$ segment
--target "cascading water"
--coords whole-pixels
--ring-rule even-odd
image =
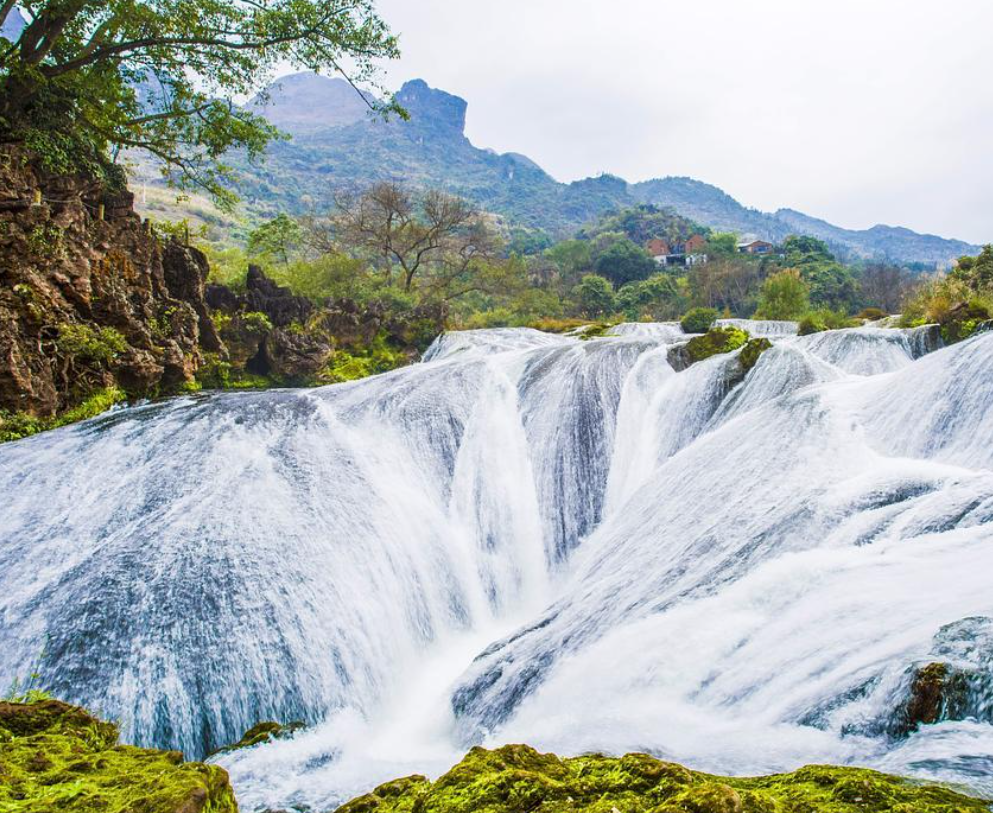
[[[668,348],[685,338],[675,324],[618,326],[609,337],[586,341],[517,328],[453,333],[438,339],[422,364],[371,379],[322,389],[197,397],[123,410],[81,425],[0,447],[0,681],[38,671],[51,691],[120,720],[127,740],[202,756],[262,719],[304,720],[312,725],[296,737],[225,756],[244,810],[310,804],[319,810],[397,774],[444,771],[469,744],[520,741],[560,752],[646,750],[714,771],[751,773],[792,768],[807,762],[852,762],[963,781],[990,792],[993,772],[993,599],[987,574],[993,571],[993,334],[932,353],[934,333],[871,328],[797,337],[794,324],[733,322],[774,342],[740,384],[735,355],[717,356],[677,373],[667,362]],[[897,725],[915,666],[947,661],[968,676],[969,694],[954,718],[907,733]]]

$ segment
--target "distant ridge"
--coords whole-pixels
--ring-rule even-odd
[[[788,208],[770,214],[746,207],[716,187],[687,177],[668,177],[631,184],[615,176],[605,175],[564,184],[555,180],[530,158],[514,152],[503,154],[475,147],[465,136],[467,102],[417,79],[404,84],[396,98],[410,113],[409,122],[369,115],[368,106],[344,80],[307,73],[283,77],[271,89],[266,100],[256,99],[249,104],[295,138],[271,147],[268,160],[262,168],[242,166],[241,194],[257,209],[284,208],[293,211],[327,204],[335,187],[360,186],[390,177],[414,184],[438,186],[468,197],[487,209],[521,225],[543,229],[558,237],[567,237],[605,212],[645,202],[670,208],[708,227],[779,241],[792,232],[817,236],[850,257],[942,264],[979,250],[979,246],[896,227],[877,226],[864,230],[847,230]]]

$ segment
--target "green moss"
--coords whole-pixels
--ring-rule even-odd
[[[600,338],[606,336],[608,331],[617,324],[614,322],[601,322],[591,324],[583,328],[576,334],[581,341],[589,340],[595,338]]]
[[[96,719],[82,709],[54,700],[46,700],[32,704],[0,703],[0,809],[5,813],[196,813],[237,813],[237,805],[225,771],[217,766],[184,762],[180,752],[148,750],[117,744],[118,732],[115,725]]]
[[[738,356],[739,362],[746,373],[754,367],[762,353],[772,347],[772,342],[766,338],[755,338],[749,340],[744,346]]]
[[[511,745],[492,751],[474,747],[459,764],[433,783],[418,775],[385,784],[343,806],[338,813],[529,813],[537,809],[545,813],[614,813],[844,813],[988,813],[988,804],[939,786],[926,785],[864,769],[810,766],[792,773],[756,778],[717,777],[694,771],[641,754],[630,754],[617,759],[594,754],[564,760],[522,745]]]
[[[265,376],[250,373],[242,369],[237,369],[233,365],[216,354],[205,354],[203,362],[197,371],[194,384],[184,386],[184,391],[198,391],[203,389],[214,390],[249,390],[264,389],[279,386],[279,383]]]
[[[0,443],[20,439],[44,431],[56,428],[97,416],[126,399],[126,394],[118,388],[110,387],[97,390],[92,393],[79,404],[56,416],[45,418],[37,417],[23,412],[11,413],[0,410]]]
[[[276,739],[285,738],[306,727],[304,722],[295,721],[285,725],[270,721],[265,721],[257,724],[248,730],[238,742],[219,749],[216,753],[223,753],[250,747]]]
[[[746,331],[733,327],[717,327],[709,330],[706,334],[690,339],[685,348],[686,355],[691,364],[701,361],[714,355],[731,352],[745,345],[749,339],[749,335]]]
[[[385,335],[381,333],[368,345],[336,350],[329,364],[318,374],[316,384],[341,383],[356,380],[402,367],[409,363],[410,359],[407,355],[391,346]]]

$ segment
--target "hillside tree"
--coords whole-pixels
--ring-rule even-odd
[[[397,41],[376,13],[371,0],[0,0],[0,24],[19,12],[27,23],[11,42],[0,40],[0,143],[21,143],[34,152],[49,170],[64,173],[82,171],[122,182],[119,160],[123,151],[140,148],[158,158],[169,179],[180,187],[201,187],[225,204],[231,204],[231,171],[218,160],[231,148],[242,148],[255,159],[279,133],[262,118],[239,106],[237,100],[265,88],[278,66],[290,65],[298,69],[343,73],[352,83],[375,83],[377,59],[398,57]],[[381,109],[400,109],[391,101]]]

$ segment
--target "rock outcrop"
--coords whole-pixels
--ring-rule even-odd
[[[986,813],[990,804],[938,786],[927,785],[864,769],[809,765],[789,774],[752,778],[712,776],[636,752],[617,759],[596,754],[564,759],[521,745],[509,745],[492,751],[474,747],[459,764],[433,783],[418,774],[389,782],[339,808],[339,813],[406,813],[411,810],[426,813],[525,813],[538,809],[552,813],[610,813],[614,811],[650,811],[657,813],[810,813],[821,810],[825,813],[886,813]]]
[[[97,391],[113,389],[132,395],[151,395],[170,391],[192,382],[203,352],[220,352],[224,349],[203,301],[208,262],[198,250],[159,238],[133,211],[130,192],[109,190],[92,179],[49,175],[22,148],[0,146],[0,411],[47,418],[74,407]]]
[[[0,702],[0,809],[14,813],[91,813],[98,811],[131,811],[145,813],[237,813],[238,808],[226,771],[218,766],[184,761],[180,752],[151,750],[118,744],[117,726],[98,720],[82,709],[52,699],[28,704]]]

